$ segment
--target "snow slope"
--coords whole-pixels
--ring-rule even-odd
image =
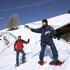
[[[24,25],[19,26],[19,29],[18,30],[14,30],[14,31],[7,31],[7,29],[3,30],[0,31],[0,35],[1,33],[4,33],[2,37],[1,38],[2,40],[0,40],[0,70],[70,70],[70,44],[67,43],[67,42],[61,39],[60,40],[57,40],[57,39],[53,39],[57,49],[59,53],[59,58],[60,60],[65,60],[65,63],[62,66],[57,66],[56,68],[55,66],[51,66],[51,65],[49,65],[49,63],[52,60],[52,53],[51,53],[51,50],[49,46],[46,47],[46,51],[45,51],[45,57],[44,57],[44,61],[47,61],[47,63],[45,65],[42,66],[38,65],[38,63],[37,62],[39,61],[39,53],[40,53],[40,34],[37,34],[30,31],[31,31],[25,28],[24,28]],[[8,32],[12,33],[15,36],[17,37],[18,35],[21,35],[22,36],[22,39],[26,40],[27,41],[28,38],[30,39],[30,43],[26,45],[25,43],[24,46],[26,47],[24,49],[26,54],[26,60],[28,61],[25,64],[23,64],[18,67],[15,67],[15,62],[16,62],[16,52],[14,51],[13,46],[14,45],[14,41],[17,40],[13,37]],[[70,22],[70,14],[63,14],[63,15],[58,16],[48,19],[50,25],[53,25],[53,26],[55,29],[62,26],[62,25],[64,25]],[[36,27],[40,27],[41,26],[41,21],[38,21],[38,22],[33,22],[28,24],[29,26],[36,28]],[[10,43],[9,45],[6,45],[3,39],[3,36],[7,36],[8,39],[9,39]],[[6,48],[6,47],[10,47],[6,49],[4,52],[1,52],[4,48]],[[20,58],[21,58],[21,54],[20,54]],[[5,34],[4,32],[6,32]]]

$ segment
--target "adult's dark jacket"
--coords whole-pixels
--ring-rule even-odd
[[[56,31],[50,26],[45,26],[35,29],[31,28],[31,31],[37,33],[41,33],[41,42],[45,43],[51,41],[52,38],[55,38]]]

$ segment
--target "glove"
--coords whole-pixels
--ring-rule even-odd
[[[32,29],[27,25],[24,26],[28,29]]]
[[[28,39],[28,44],[30,41],[30,39]]]
[[[14,50],[15,51],[16,51],[15,47]]]

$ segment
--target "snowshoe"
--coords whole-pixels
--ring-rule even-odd
[[[54,60],[49,63],[51,65],[57,65],[55,66],[60,65],[64,63],[64,61]]]

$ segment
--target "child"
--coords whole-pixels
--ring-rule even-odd
[[[15,43],[14,45],[14,49],[16,52],[16,66],[19,66],[19,53],[22,53],[22,63],[26,62],[25,61],[25,53],[23,49],[24,48],[23,44],[26,43],[24,44],[28,44],[30,40],[29,41],[29,38],[27,42],[21,39],[21,36],[18,36],[18,38]]]

